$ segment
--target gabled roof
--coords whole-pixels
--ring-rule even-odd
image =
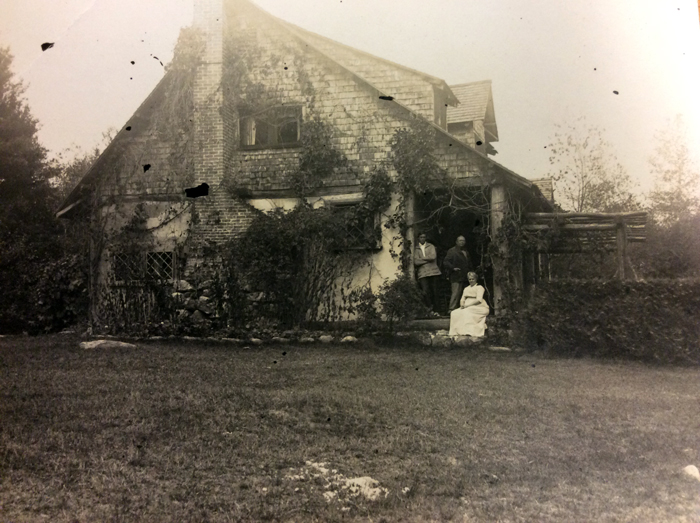
[[[491,80],[473,82],[449,86],[459,101],[458,107],[448,107],[447,114],[447,123],[470,122],[477,120],[485,120],[489,102],[492,98],[491,85]]]
[[[451,90],[459,100],[460,104],[456,107],[448,107],[447,112],[447,120],[448,124],[452,123],[471,122],[479,120],[483,121],[485,129],[490,133],[490,141],[498,141],[498,132],[496,123],[491,84],[491,80],[483,80],[485,81],[474,82],[455,85],[450,86]]]
[[[67,216],[84,202],[85,197],[90,193],[99,179],[100,169],[113,155],[118,153],[118,146],[131,134],[138,131],[131,131],[131,127],[136,122],[148,120],[153,110],[157,107],[159,99],[162,95],[173,75],[167,71],[155,87],[127,121],[131,126],[124,125],[117,133],[111,141],[86,172],[80,181],[69,194],[56,212],[57,217]]]
[[[332,62],[382,97],[391,100],[390,94],[345,64],[348,60],[339,56],[344,53],[350,53],[360,60],[354,62],[354,67],[360,67],[362,63],[367,65],[368,61],[399,69],[421,77],[426,81],[444,89],[448,96],[448,103],[452,102],[453,92],[444,81],[434,77],[354,49],[302,29],[275,17],[248,0],[235,0],[241,3],[253,7],[274,21],[282,28],[306,44],[311,51]],[[441,136],[452,141],[458,146],[466,149],[493,167],[507,182],[523,188],[538,190],[532,182],[506,168],[452,135],[429,119],[423,117],[394,98],[391,103],[396,104],[410,117],[423,119]],[[57,216],[66,216],[81,203],[85,194],[91,190],[91,184],[99,174],[99,166],[103,164],[115,149],[115,143],[125,138],[125,131],[121,130],[63,203],[57,212]],[[136,118],[148,119],[155,108],[154,100],[166,84],[170,75],[166,74],[144,102],[129,120]],[[490,81],[462,84],[457,87],[481,84],[486,84],[488,88],[488,100],[484,115],[493,115]],[[493,135],[495,130],[495,116],[491,121],[487,118],[484,123]],[[449,112],[452,108],[448,106],[448,123],[449,121]],[[339,55],[338,60],[332,55]],[[497,130],[494,139],[497,140]]]
[[[277,18],[278,22],[291,31],[309,45],[321,51],[326,55],[346,68],[371,82],[379,88],[388,91],[388,95],[396,95],[392,90],[392,75],[386,74],[387,68],[395,69],[429,83],[443,91],[446,95],[446,104],[455,106],[459,101],[446,82],[442,79],[357,49],[356,49]],[[384,71],[383,75],[377,75],[377,67]]]

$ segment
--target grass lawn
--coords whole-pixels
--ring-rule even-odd
[[[207,344],[143,343],[136,349],[80,350],[74,337],[57,336],[40,338],[0,337],[0,521],[376,521],[623,521],[656,522],[700,520],[700,483],[680,473],[687,464],[700,465],[700,369],[582,360],[558,360],[474,350],[332,345],[240,347]],[[375,500],[356,494],[347,479],[373,477]]]

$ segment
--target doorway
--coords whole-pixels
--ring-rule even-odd
[[[493,273],[488,252],[489,237],[488,232],[488,220],[481,210],[459,209],[446,206],[440,206],[439,200],[432,194],[427,194],[422,197],[416,199],[416,238],[420,232],[426,233],[429,242],[435,245],[437,253],[437,263],[443,274],[438,279],[436,293],[436,303],[435,310],[442,316],[447,316],[451,291],[451,285],[443,267],[443,262],[448,250],[455,245],[457,237],[464,236],[472,265],[472,269],[476,271],[479,276],[479,283],[487,289],[486,298],[493,311]]]

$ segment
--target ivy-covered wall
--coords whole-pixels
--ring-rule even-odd
[[[367,183],[380,171],[393,183],[386,205],[376,209],[379,249],[365,252],[366,263],[355,264],[349,288],[378,287],[410,269],[411,229],[416,216],[409,196],[437,181],[448,190],[455,180],[467,178],[483,188],[496,181],[495,166],[475,151],[431,126],[438,102],[452,101],[444,81],[356,51],[282,22],[244,1],[226,1],[222,17],[216,11],[199,13],[214,18],[196,28],[183,31],[167,75],[117,137],[100,162],[99,182],[94,193],[92,226],[94,230],[92,297],[99,302],[99,287],[109,283],[111,256],[127,244],[146,250],[178,252],[178,279],[207,281],[220,265],[221,248],[246,230],[261,210],[269,211],[275,207],[291,208],[302,200],[315,207],[368,200]],[[253,132],[249,122],[276,111],[292,116],[299,108],[298,139],[271,146],[243,143]],[[207,183],[206,195],[195,199],[184,197],[185,189]],[[407,138],[420,127],[420,148],[415,149]],[[417,158],[416,150],[428,152]]]

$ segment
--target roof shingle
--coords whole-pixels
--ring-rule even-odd
[[[491,80],[474,82],[450,86],[451,90],[459,100],[460,104],[455,107],[448,107],[447,112],[447,123],[469,122],[477,120],[485,120],[489,102],[492,96],[491,89]]]

